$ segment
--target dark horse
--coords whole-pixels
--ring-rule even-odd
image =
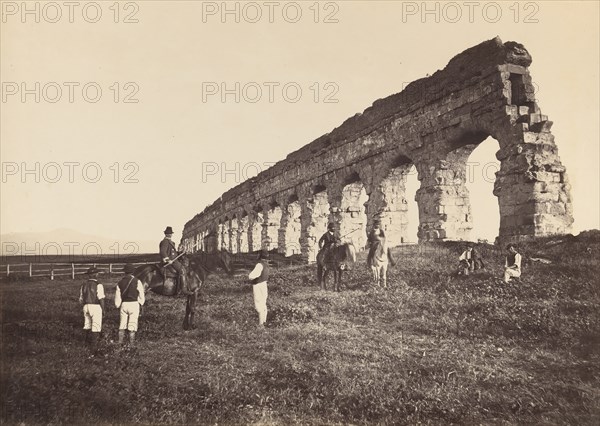
[[[227,273],[231,273],[231,255],[225,251],[214,253],[208,253],[188,254],[181,256],[180,260],[186,271],[187,285],[187,292],[186,311],[183,326],[184,330],[194,329],[195,308],[199,295],[200,288],[210,273],[214,272],[218,268],[224,269]],[[159,264],[150,264],[140,266],[135,270],[134,275],[141,280],[146,291],[150,290],[160,295],[167,296],[174,296],[176,289],[176,274],[168,268],[164,268]]]
[[[317,255],[317,276],[320,287],[324,290],[326,287],[326,281],[329,270],[333,271],[334,277],[334,290],[339,292],[342,275],[342,271],[346,269],[349,263],[354,263],[356,260],[356,251],[352,243],[344,243],[344,244],[332,246],[328,249],[320,251]]]

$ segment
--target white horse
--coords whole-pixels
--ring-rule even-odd
[[[368,266],[371,270],[374,284],[378,286],[381,284],[384,288],[387,288],[387,271],[391,256],[385,238],[380,239],[372,242],[367,259]]]

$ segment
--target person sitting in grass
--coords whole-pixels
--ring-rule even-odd
[[[474,266],[472,260],[472,245],[468,245],[459,257],[458,275],[468,276],[470,271],[474,270]]]
[[[105,296],[103,285],[98,282],[97,278],[100,271],[94,266],[88,269],[86,273],[89,278],[80,288],[79,297],[79,302],[83,304],[84,324],[83,328],[85,335],[85,341],[86,345],[91,347],[92,351],[96,351],[100,334],[102,330],[102,322],[103,312],[105,308],[104,302]]]
[[[506,257],[504,273],[504,282],[508,284],[512,276],[516,278],[521,276],[521,255],[517,251],[513,244],[508,244],[506,248],[509,254]]]
[[[459,269],[458,274],[468,276],[470,272],[480,269],[483,269],[484,267],[483,261],[474,248],[474,245],[470,242],[462,253],[459,258]]]

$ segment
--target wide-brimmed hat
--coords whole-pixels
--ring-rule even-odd
[[[261,250],[259,253],[259,260],[264,259],[268,259],[269,257],[269,252],[266,250]]]
[[[123,272],[130,274],[128,273],[133,273],[135,270],[135,266],[129,263],[125,265],[123,270],[125,271]]]
[[[164,234],[174,234],[173,230],[171,226],[167,226],[164,232]]]
[[[100,270],[94,266],[93,266],[87,269],[86,273],[88,275],[96,274],[100,272]]]

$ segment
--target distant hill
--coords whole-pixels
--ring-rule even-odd
[[[104,255],[119,256],[143,253],[152,253],[157,251],[158,241],[151,241],[147,240],[141,241],[122,239],[117,240],[97,235],[87,234],[67,228],[60,228],[51,231],[43,232],[32,232],[10,233],[0,235],[0,255],[5,256],[22,256],[26,255],[43,256],[89,256]]]

